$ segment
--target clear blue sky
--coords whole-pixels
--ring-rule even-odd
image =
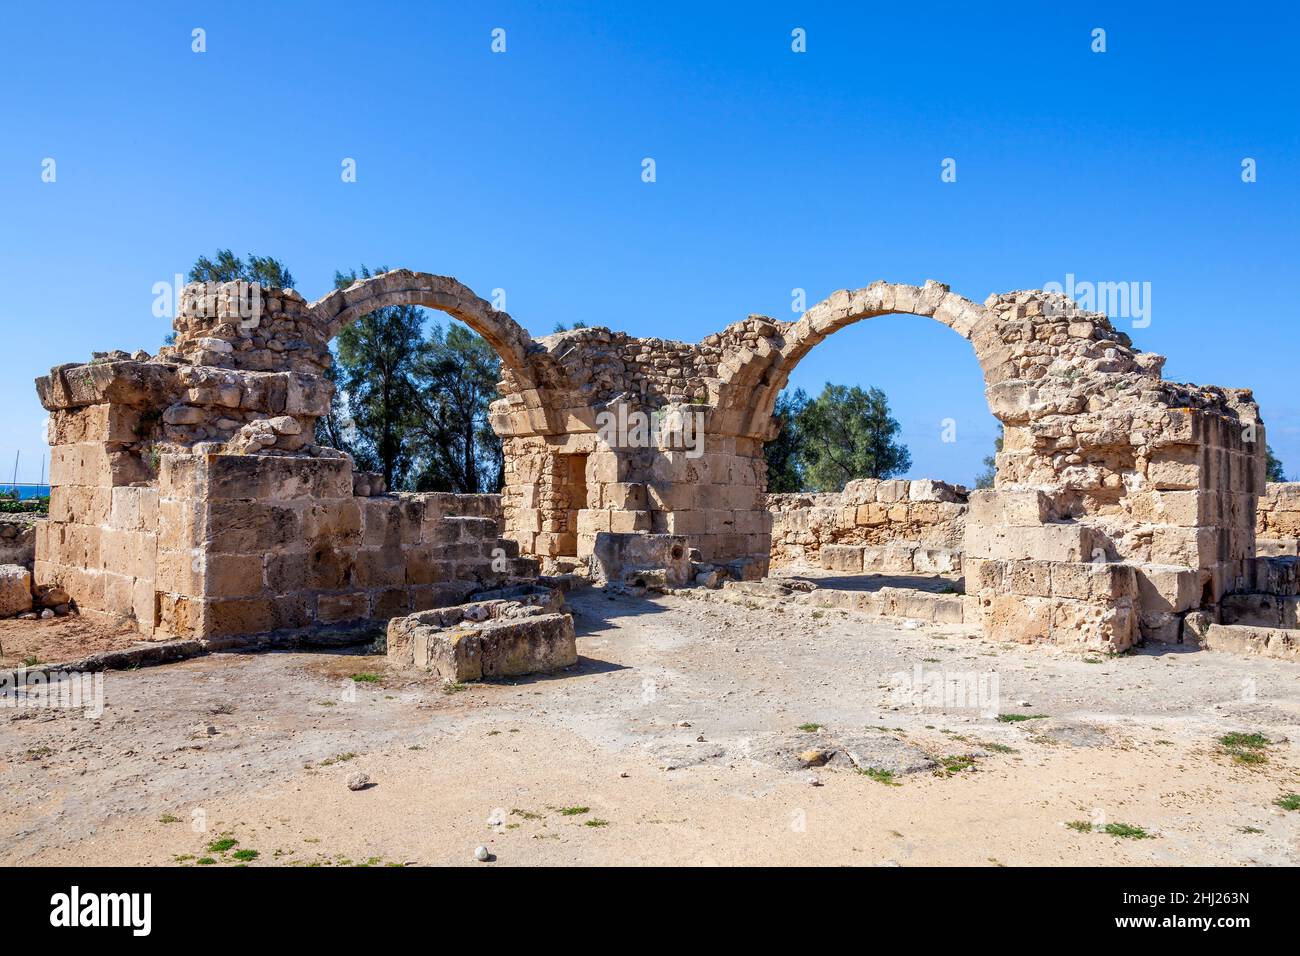
[[[155,350],[169,328],[151,314],[152,287],[221,246],[283,258],[309,299],[327,292],[335,269],[368,263],[455,275],[481,293],[504,287],[509,311],[537,335],[574,320],[692,342],[754,311],[789,320],[792,288],[806,288],[809,305],[840,287],[938,278],[972,299],[1066,279],[1151,282],[1152,324],[1131,333],[1139,347],[1168,354],[1167,377],[1255,388],[1275,450],[1300,474],[1300,298],[1296,291],[1299,108],[1294,49],[1300,18],[1292,4],[614,4],[259,3],[7,4],[0,40],[0,370],[0,481],[21,448],[25,481],[38,478],[44,418],[31,381],[50,366],[112,348]],[[971,481],[995,434],[970,346],[934,321],[890,316],[851,327],[819,346],[798,370],[794,383],[815,390],[826,380],[884,387],[914,456],[912,475]],[[1242,158],[1258,160],[1258,183],[1241,182]],[[942,419],[957,420],[958,442],[940,442]],[[657,183],[641,182],[642,158],[657,160]],[[207,53],[191,52],[192,28],[206,29]],[[490,32],[506,29],[507,53],[492,54]],[[1090,52],[1094,27],[1106,29],[1107,53]],[[340,181],[343,158],[356,159],[358,182]],[[791,52],[793,28],[807,30],[807,53]],[[957,160],[957,182],[940,182],[940,163]],[[45,157],[57,160],[57,182],[40,181]]]

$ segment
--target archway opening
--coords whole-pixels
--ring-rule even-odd
[[[820,588],[850,592],[861,607],[880,602],[882,613],[927,617],[934,601],[913,600],[898,592],[913,591],[957,599],[964,591],[962,548],[968,492],[992,482],[992,461],[1001,427],[985,402],[983,373],[969,340],[925,316],[894,312],[842,327],[782,371],[784,387],[773,409],[782,429],[764,447],[769,483],[767,503],[772,526],[771,575],[811,581]],[[960,620],[957,610],[938,610]]]

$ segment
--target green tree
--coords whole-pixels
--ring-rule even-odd
[[[808,486],[817,491],[841,490],[848,481],[860,478],[884,479],[905,472],[911,465],[910,454],[906,447],[895,440],[902,427],[891,417],[886,395],[878,388],[864,389],[827,383],[822,393],[806,405],[799,415],[799,419]]]
[[[256,282],[266,288],[291,288],[294,284],[293,276],[283,262],[272,257],[249,254],[246,261],[237,256],[229,249],[217,250],[214,260],[202,255],[196,260],[187,277],[189,282],[224,282],[239,281]]]
[[[457,323],[445,328],[435,323],[416,367],[420,405],[415,427],[420,453],[414,484],[417,490],[478,493],[499,491],[505,481],[502,445],[489,424],[489,405],[497,395],[501,359],[485,339]]]
[[[811,400],[801,391],[779,397],[774,413],[782,423],[781,433],[765,447],[769,470],[769,488],[773,491],[807,490],[822,491],[841,490],[848,481],[860,478],[888,478],[906,471],[912,465],[909,451],[896,439],[901,427],[891,416],[885,394],[879,389],[827,384],[821,394]]]
[[[999,434],[994,443],[995,450],[993,455],[987,456],[983,459],[984,470],[976,476],[975,485],[976,489],[989,489],[994,487],[996,474],[996,454],[1001,452],[1003,448],[1004,436],[1003,426],[999,422]]]
[[[804,489],[804,472],[800,453],[803,438],[799,429],[799,415],[808,403],[807,395],[801,388],[791,393],[784,391],[779,395],[774,407],[773,418],[780,428],[775,439],[765,444],[764,453],[767,466],[767,491],[774,493],[798,492]]]
[[[356,438],[355,447],[362,459],[369,458],[383,475],[390,490],[404,487],[418,452],[411,441],[421,406],[421,389],[417,379],[424,350],[423,336],[424,312],[418,306],[400,305],[384,307],[363,316],[341,331],[336,341],[338,373],[336,382],[346,394]],[[360,272],[336,273],[335,288],[347,288],[359,279],[371,278],[372,273],[363,264]],[[387,269],[379,269],[373,275],[383,274]]]
[[[1276,457],[1271,446],[1266,446],[1266,481],[1271,482],[1284,482],[1287,480],[1285,476],[1283,463]]]

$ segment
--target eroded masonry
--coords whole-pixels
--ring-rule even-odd
[[[640,338],[598,327],[535,338],[454,279],[396,270],[308,303],[292,290],[263,290],[253,310],[241,286],[186,287],[175,323],[176,341],[156,356],[109,353],[88,364],[61,365],[37,383],[51,422],[51,516],[38,533],[35,583],[65,590],[81,613],[133,620],[143,635],[223,639],[353,624],[461,604],[475,594],[574,569],[600,583],[668,588],[761,582],[772,565],[806,563],[843,573],[948,574],[943,613],[997,639],[1042,640],[1122,651],[1139,639],[1207,642],[1231,605],[1300,594],[1292,556],[1256,553],[1256,500],[1264,492],[1265,433],[1250,390],[1171,383],[1161,378],[1162,356],[1138,351],[1104,316],[1080,311],[1065,295],[1033,291],[992,295],[981,306],[932,281],[920,287],[881,282],[832,295],[792,323],[753,315],[693,344]],[[835,496],[767,497],[763,445],[774,436],[773,405],[792,371],[816,344],[851,323],[889,312],[931,317],[970,341],[983,373],[989,409],[1006,426],[994,490],[972,491],[938,482],[856,482]],[[396,303],[442,310],[481,334],[501,357],[502,379],[491,422],[505,445],[506,483],[501,495],[391,494],[339,452],[314,444],[315,421],[330,410],[329,341],[359,316]]]

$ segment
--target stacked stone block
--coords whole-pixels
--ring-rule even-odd
[[[1255,525],[1257,554],[1263,556],[1272,555],[1279,556],[1300,554],[1300,482],[1268,482],[1258,500]]]
[[[458,602],[473,591],[501,584],[519,569],[513,545],[500,539],[498,498],[488,495],[415,494],[355,497],[351,463],[344,459],[210,454],[168,457],[161,485],[175,496],[166,499],[169,524],[159,561],[166,570],[162,626],[166,631],[216,639],[380,620]]]
[[[847,572],[900,572],[947,573],[960,571],[967,491],[964,487],[931,480],[886,480],[864,479],[849,482],[841,493],[768,494],[766,502],[773,521],[771,559],[772,567],[809,566]]]

